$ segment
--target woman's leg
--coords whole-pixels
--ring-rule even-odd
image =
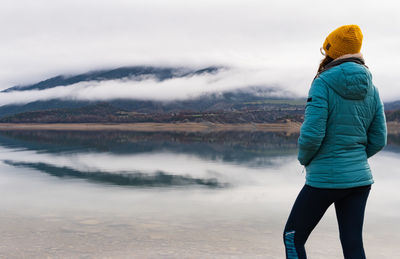
[[[344,258],[347,259],[366,259],[363,247],[362,232],[365,208],[371,186],[364,186],[362,187],[352,188],[353,190],[345,197],[335,202],[335,206],[336,212],[339,228],[340,234],[340,238],[343,250]]]
[[[334,201],[335,197],[331,191],[324,189],[316,188],[305,185],[299,194],[294,204],[285,227],[283,235],[286,253],[286,258],[291,259],[303,259],[307,258],[304,246],[308,237],[320,220],[328,208]]]

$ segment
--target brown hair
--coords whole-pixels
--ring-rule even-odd
[[[329,63],[334,60],[334,59],[327,55],[326,55],[324,59],[322,60],[321,60],[318,70],[317,74],[321,73],[325,68],[325,66]]]

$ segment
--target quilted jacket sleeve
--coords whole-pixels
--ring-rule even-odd
[[[320,148],[322,141],[325,136],[326,126],[328,114],[328,90],[326,85],[320,78],[316,78],[311,85],[305,110],[305,118],[300,131],[300,135],[298,139],[298,148],[299,146],[298,159],[301,164],[307,166]]]
[[[368,158],[372,156],[381,150],[387,143],[387,131],[386,122],[383,105],[381,100],[379,96],[378,90],[376,90],[376,98],[377,106],[374,118],[368,130],[367,134],[368,141],[366,149],[367,156]]]

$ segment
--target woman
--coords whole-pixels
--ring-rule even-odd
[[[360,52],[363,35],[358,25],[346,25],[338,28],[328,35],[321,50],[325,56],[320,65],[317,74],[310,88],[305,111],[305,119],[300,131],[298,160],[306,169],[306,182],[295,202],[285,227],[284,234],[284,241],[287,258],[306,258],[306,253],[304,247],[306,240],[329,206],[334,203],[336,212],[344,258],[349,259],[365,258],[362,239],[362,231],[365,207],[368,196],[373,180],[367,159],[382,149],[386,144],[387,131],[383,107],[377,88],[373,85],[371,73],[365,65],[363,57]]]

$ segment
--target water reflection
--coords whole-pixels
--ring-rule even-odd
[[[19,167],[24,167],[34,169],[56,177],[66,177],[84,179],[95,183],[110,184],[122,186],[154,187],[175,186],[173,187],[182,186],[199,185],[216,188],[219,187],[226,187],[228,184],[219,183],[215,178],[206,179],[194,178],[189,176],[175,175],[168,174],[164,172],[157,172],[151,175],[137,172],[116,173],[98,172],[84,172],[69,168],[63,167],[59,167],[43,163],[36,163],[16,162],[5,160],[4,163],[8,165]]]
[[[129,132],[52,131],[5,131],[0,134],[0,144],[3,149],[1,159],[8,165],[31,168],[53,176],[78,178],[97,183],[131,186],[159,187],[164,186],[187,186],[226,187],[239,182],[235,180],[238,170],[220,162],[226,162],[248,167],[261,167],[274,166],[275,157],[293,155],[296,151],[297,135],[288,135],[277,133],[253,132],[182,133],[167,132],[163,133]],[[204,161],[211,161],[205,166]]]
[[[397,153],[400,153],[400,134],[389,134],[388,137],[388,145],[389,146],[385,147],[385,150]]]
[[[76,258],[80,257],[97,258],[130,258],[133,254],[139,258],[284,258],[281,236],[282,229],[294,200],[305,180],[296,158],[296,144],[298,135],[255,132],[230,132],[191,134],[173,133],[100,132],[8,131],[0,133],[0,225],[2,232],[0,239],[0,258]],[[395,258],[399,257],[400,227],[397,223],[400,215],[397,187],[400,177],[396,166],[400,163],[399,149],[399,136],[389,136],[389,144],[385,151],[369,160],[376,182],[373,186],[368,204],[365,225],[365,244],[369,258]],[[308,242],[311,258],[341,258],[341,252],[334,210],[330,208]]]
[[[39,152],[59,153],[62,152],[86,152],[90,151],[97,152],[107,152],[117,154],[149,153],[162,150],[166,150],[169,152],[191,154],[195,155],[204,159],[213,160],[217,159],[239,163],[252,160],[257,157],[263,157],[270,155],[275,156],[293,154],[296,152],[298,134],[285,135],[285,133],[267,132],[220,132],[198,133],[156,132],[132,132],[110,131],[22,131],[6,131],[0,132],[0,145],[12,148],[23,148],[29,150],[35,150]]]
[[[270,132],[218,132],[196,133],[155,132],[87,131],[22,131],[4,131],[0,133],[1,160],[11,166],[30,168],[53,176],[83,179],[95,183],[109,184],[123,186],[149,187],[188,186],[225,187],[255,182],[258,176],[252,175],[250,168],[262,168],[279,167],[285,160],[292,159],[296,154],[298,134],[289,134]],[[387,151],[399,152],[400,136],[389,135]],[[242,172],[246,172],[245,178]]]

